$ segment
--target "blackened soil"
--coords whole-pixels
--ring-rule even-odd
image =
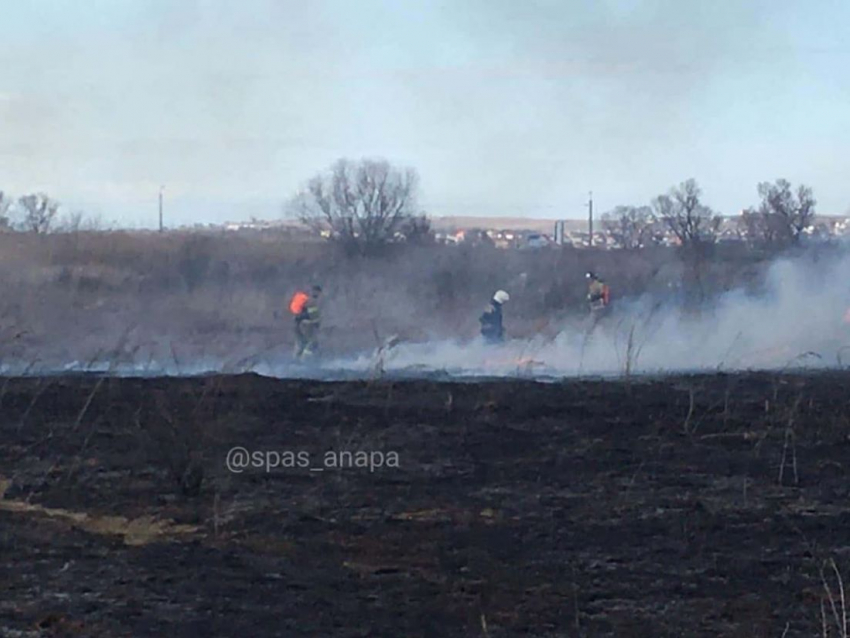
[[[850,576],[850,436],[849,373],[834,372],[808,376],[755,374],[684,377],[626,382],[576,381],[556,384],[510,381],[477,384],[277,381],[251,376],[146,380],[90,377],[0,380],[0,636],[670,636],[821,636],[823,604],[830,635],[839,635],[830,601],[840,606],[838,574]],[[228,471],[225,457],[237,445],[279,467]],[[370,452],[372,467],[361,467]]]

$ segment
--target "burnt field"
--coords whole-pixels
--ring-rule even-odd
[[[849,372],[809,375],[740,374],[615,381],[444,383],[424,381],[339,382],[279,381],[252,376],[163,379],[65,377],[0,380],[0,636],[794,636],[841,635],[841,575],[850,575],[850,439]],[[255,455],[240,473],[227,470],[228,450],[238,446]]]

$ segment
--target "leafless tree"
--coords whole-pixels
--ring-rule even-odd
[[[690,246],[700,243],[714,241],[720,226],[721,218],[699,200],[702,193],[696,181],[692,179],[688,179],[678,186],[672,189],[666,194],[660,195],[653,200],[653,207],[657,217],[678,239],[683,246]]]
[[[52,231],[60,233],[76,233],[83,230],[84,220],[84,214],[79,211],[75,211],[63,216],[57,218],[52,225]]]
[[[756,243],[763,240],[763,235],[762,222],[759,211],[752,208],[748,208],[742,211],[737,223],[737,229],[741,237],[753,243]]]
[[[52,231],[56,232],[65,233],[92,232],[99,231],[104,229],[103,221],[99,215],[90,216],[81,211],[73,211],[62,217],[57,219],[51,227]]]
[[[23,230],[39,234],[43,234],[49,232],[51,226],[58,212],[59,207],[59,203],[53,200],[44,193],[37,193],[24,196],[18,199],[18,203],[22,216],[20,223]]]
[[[743,229],[750,241],[774,245],[790,245],[798,242],[804,230],[813,223],[816,202],[811,187],[800,185],[795,192],[789,182],[784,179],[778,179],[775,183],[763,182],[758,185],[758,191],[762,200],[758,208],[746,211],[742,217]]]
[[[435,239],[430,219],[424,215],[410,216],[401,226],[400,233],[409,244],[423,245],[428,244],[433,244]]]
[[[8,228],[10,225],[10,220],[8,214],[12,201],[3,191],[0,191],[0,228]]]
[[[398,234],[416,217],[415,198],[418,178],[412,169],[397,169],[384,160],[365,159],[355,162],[340,158],[327,173],[314,177],[291,202],[291,210],[300,221],[315,231],[327,231],[332,239],[339,242],[352,252],[366,254],[396,239]]]
[[[637,249],[655,243],[657,233],[653,226],[653,218],[652,209],[648,206],[637,207],[633,206],[618,206],[602,216],[602,223],[608,234],[624,249]]]

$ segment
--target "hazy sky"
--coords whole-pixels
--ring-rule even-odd
[[[846,213],[850,207],[850,47],[847,33],[850,5],[846,0],[582,0],[433,0],[0,0],[4,36],[0,50],[0,189],[16,194],[45,189],[63,202],[133,226],[155,224],[158,185],[166,184],[166,217],[174,224],[278,216],[281,202],[338,157],[380,156],[419,170],[422,205],[433,214],[520,215],[546,217],[581,217],[588,190],[593,190],[597,210],[643,202],[690,176],[702,184],[707,204],[728,215],[757,202],[756,183],[781,177],[813,186],[822,214]]]

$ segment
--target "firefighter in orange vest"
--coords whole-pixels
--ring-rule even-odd
[[[605,310],[608,306],[610,301],[610,291],[608,285],[596,274],[592,272],[587,272],[586,277],[588,280],[588,291],[587,298],[591,314],[598,314]]]
[[[300,291],[294,295],[290,304],[290,310],[294,316],[295,346],[295,358],[302,359],[314,355],[318,348],[318,334],[321,322],[320,313],[318,302],[322,292],[322,287],[314,285],[310,295]]]

